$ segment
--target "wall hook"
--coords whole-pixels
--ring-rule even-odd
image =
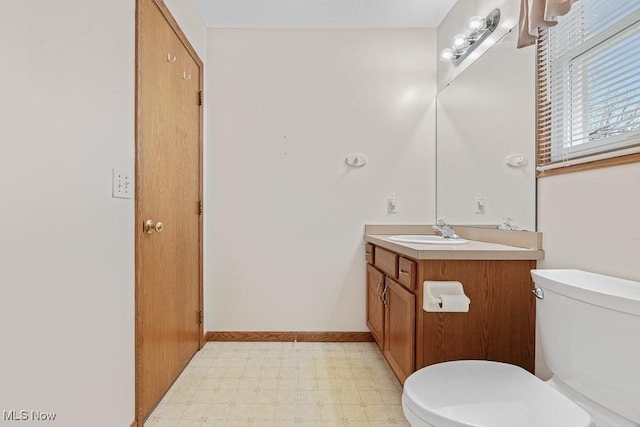
[[[191,78],[191,73],[187,74],[185,70],[183,73],[183,79],[188,80],[192,79]]]
[[[172,63],[176,62],[177,58],[177,56],[173,55],[170,54],[172,53],[167,53],[167,61]]]
[[[358,168],[361,167],[365,166],[367,163],[367,157],[362,154],[349,154],[345,159],[345,163],[349,166]]]

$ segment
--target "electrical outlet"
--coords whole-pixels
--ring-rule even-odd
[[[132,199],[133,188],[132,181],[129,173],[127,173],[120,169],[112,168],[112,197],[115,198]]]

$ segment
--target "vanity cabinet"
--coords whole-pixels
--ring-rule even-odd
[[[416,309],[415,282],[416,262],[385,249],[367,244],[367,277],[366,281],[367,291],[367,324],[376,342],[382,351],[395,373],[402,381],[415,370],[415,317]]]
[[[473,359],[498,361],[513,364],[533,372],[535,352],[535,300],[530,291],[534,286],[529,271],[536,267],[536,260],[456,259],[414,259],[368,243],[367,248],[367,325],[395,374],[402,383],[413,371],[429,365],[447,361]],[[427,312],[423,310],[423,282],[428,280],[441,281],[460,281],[471,302],[469,312]]]

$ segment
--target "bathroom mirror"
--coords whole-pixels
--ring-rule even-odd
[[[519,229],[535,231],[535,214],[535,48],[516,49],[517,31],[512,30],[437,94],[437,180],[436,213],[450,224],[478,225],[496,227],[509,218],[511,223]]]

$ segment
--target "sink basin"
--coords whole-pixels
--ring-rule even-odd
[[[468,240],[460,238],[444,238],[438,235],[395,235],[388,238],[393,241],[409,243],[430,244],[437,244],[448,245],[463,244],[468,243]]]

